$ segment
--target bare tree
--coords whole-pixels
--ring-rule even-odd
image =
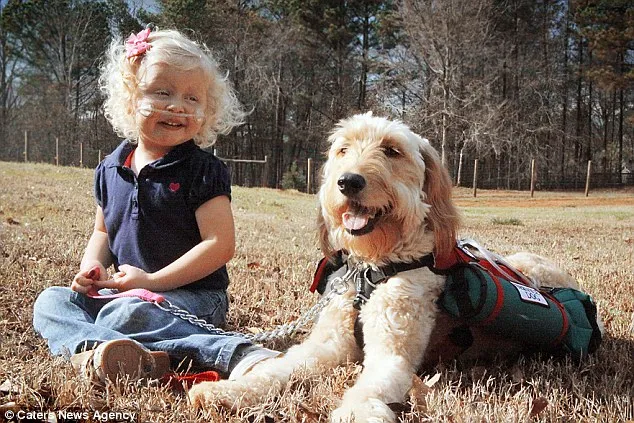
[[[14,42],[5,27],[4,18],[0,15],[0,141],[5,147],[9,147],[6,138],[13,119],[13,113],[19,98],[15,92],[17,79],[21,70],[18,58],[14,53],[16,47]]]
[[[29,130],[33,141],[47,144],[36,147],[42,151],[53,148],[52,138],[59,137],[62,145],[75,148],[80,141],[81,127],[96,118],[94,103],[100,101],[95,83],[98,76],[98,62],[110,39],[109,10],[105,3],[97,0],[45,0],[25,2],[10,0],[3,10],[3,23],[15,44],[12,56],[29,70],[21,77],[21,114],[28,114],[23,121]],[[39,116],[38,125],[27,124],[33,116]]]
[[[492,9],[491,0],[452,0],[443,2],[406,0],[402,2],[401,12],[402,20],[407,33],[410,52],[416,57],[419,64],[419,72],[425,76],[428,94],[420,105],[419,113],[422,119],[434,121],[439,129],[440,149],[443,163],[447,164],[449,151],[453,148],[463,148],[467,144],[485,141],[478,136],[492,117],[479,111],[483,106],[485,110],[493,111],[496,107],[487,107],[486,102],[496,77],[489,64],[491,35],[489,16]]]

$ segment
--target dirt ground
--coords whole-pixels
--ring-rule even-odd
[[[454,197],[458,205],[462,207],[507,207],[540,208],[606,206],[621,206],[634,205],[634,187],[617,190],[605,190],[591,191],[587,197],[583,192],[552,192],[542,193],[537,191],[531,199],[529,191],[478,190],[474,199],[472,189],[459,188],[454,191]]]

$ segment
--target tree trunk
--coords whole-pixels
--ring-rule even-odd
[[[358,107],[359,111],[364,111],[366,107],[367,80],[368,68],[369,35],[370,25],[370,19],[367,2],[365,5],[365,11],[363,19],[362,50],[361,73],[359,80],[359,90]]]
[[[447,161],[446,144],[446,135],[447,131],[446,114],[444,109],[442,113],[442,117],[441,140],[441,161],[443,165],[444,166],[445,166]]]
[[[602,166],[603,172],[607,174],[609,173],[608,152],[608,144],[609,122],[609,104],[608,93],[603,96],[605,100],[603,111],[603,153]]]
[[[515,25],[514,29],[515,33],[515,53],[514,51],[515,67],[514,93],[515,101],[515,123],[514,127],[516,131],[517,137],[516,142],[517,146],[516,157],[516,164],[515,169],[517,176],[517,189],[520,190],[520,177],[519,168],[521,152],[521,145],[522,145],[520,137],[521,119],[520,112],[521,108],[520,89],[520,73],[519,46],[520,37],[519,30],[519,16],[516,8],[515,15],[515,20],[514,18]]]
[[[567,129],[566,120],[568,116],[568,83],[567,85],[568,77],[568,66],[565,66],[564,79],[564,97],[562,106],[561,117],[561,158],[559,174],[561,175],[560,181],[564,182],[566,178],[566,153]],[[560,182],[559,188],[563,188],[562,187]]]
[[[544,100],[546,108],[544,114],[545,121],[544,123],[547,127],[545,135],[545,165],[543,169],[542,176],[543,181],[548,182],[550,177],[551,153],[551,140],[553,127],[550,123],[551,112],[552,108],[550,102],[550,96],[546,95]],[[550,88],[551,75],[549,63],[549,40],[550,36],[548,15],[549,1],[547,0],[543,0],[542,32],[543,54],[543,66],[546,72],[545,76]]]
[[[443,108],[442,112],[441,135],[441,161],[444,167],[446,166],[447,160],[447,107],[449,95],[448,78],[448,48],[449,47],[445,46],[445,56],[443,66],[442,84],[443,94],[443,103],[442,101]]]
[[[624,96],[624,89],[621,87],[619,95],[619,106],[620,110],[619,117],[619,129],[618,142],[619,140],[618,149],[618,171],[620,174],[623,164],[623,139],[624,135],[623,128],[625,106],[624,101],[625,101]]]
[[[593,130],[592,114],[593,110],[593,81],[589,78],[588,85],[588,104],[587,123],[588,127],[587,129],[588,133],[587,144],[586,149],[585,160],[588,161],[592,160],[592,152]],[[590,50],[588,53],[588,66],[590,67],[592,64],[592,53]]]
[[[576,105],[577,109],[576,112],[576,117],[574,158],[576,162],[575,169],[575,188],[577,188],[577,184],[580,172],[581,150],[581,144],[580,144],[582,125],[582,97],[583,65],[583,40],[580,35],[578,42],[578,49],[579,53],[578,64],[577,93]]]
[[[273,136],[274,153],[273,151],[275,167],[275,187],[280,189],[280,185],[283,162],[283,136],[281,132],[281,126],[280,122],[281,118],[281,82],[283,66],[282,65],[282,59],[281,56],[278,63],[277,82],[277,87],[275,105],[275,118]]]
[[[610,144],[614,146],[616,141],[615,142],[616,122],[617,96],[617,91],[616,87],[612,90],[611,119]],[[616,171],[619,172],[621,168],[621,164],[617,161],[616,166]],[[612,155],[611,160],[614,160],[614,157]]]

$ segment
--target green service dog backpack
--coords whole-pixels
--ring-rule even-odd
[[[487,332],[518,342],[533,351],[540,351],[556,356],[568,355],[576,359],[581,359],[598,348],[601,341],[601,333],[597,320],[597,307],[590,296],[578,290],[567,288],[542,288],[538,290],[531,287],[531,281],[510,266],[500,257],[483,248],[471,240],[460,240],[456,245],[450,264],[437,268],[432,256],[426,256],[414,263],[400,263],[401,267],[429,267],[433,272],[447,276],[445,288],[438,300],[440,309],[459,321],[465,327],[476,326]],[[347,273],[347,258],[340,251],[332,260],[322,259],[318,267],[310,290],[322,294],[328,289],[329,280]],[[376,270],[384,276],[370,283],[357,285],[357,296],[367,300],[376,284],[388,280],[386,275],[395,274],[394,266]],[[459,344],[470,342],[468,334]]]
[[[439,299],[439,305],[446,313],[470,326],[479,326],[484,330],[522,343],[540,351],[557,356],[568,355],[576,359],[582,359],[597,349],[601,341],[601,333],[597,321],[597,308],[591,297],[583,292],[569,288],[551,288],[543,287],[539,290],[532,288],[528,279],[509,265],[500,257],[482,248],[475,241],[461,240],[456,247],[457,262],[447,270],[447,282],[443,293]]]

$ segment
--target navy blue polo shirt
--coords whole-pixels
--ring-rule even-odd
[[[152,273],[166,267],[202,241],[195,215],[196,209],[208,200],[221,195],[231,196],[230,177],[227,167],[213,154],[203,151],[191,140],[177,146],[164,156],[141,169],[138,176],[124,164],[136,146],[126,140],[99,164],[95,173],[95,197],[104,214],[110,250],[114,259],[115,268],[123,264],[131,265]],[[225,265],[217,271],[198,281],[188,284],[184,288],[202,288],[225,289],[228,284],[228,275]]]

